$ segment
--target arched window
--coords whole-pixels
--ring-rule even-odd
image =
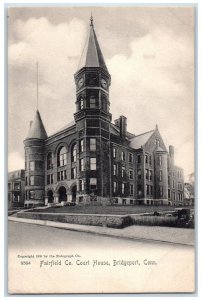
[[[47,157],[47,170],[53,169],[53,153],[50,152]]]
[[[67,164],[67,156],[66,149],[63,145],[63,148],[62,146],[58,152],[58,166],[63,166]]]
[[[76,162],[77,151],[77,147],[75,143],[72,148],[71,159],[72,162]]]

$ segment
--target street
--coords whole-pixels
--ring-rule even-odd
[[[193,291],[194,287],[194,247],[190,246],[173,245],[173,244],[129,240],[67,230],[53,228],[49,227],[15,222],[9,222],[8,228],[9,268],[9,290],[14,293],[19,291],[29,293],[61,292],[65,293],[69,292],[73,293],[94,292],[163,292],[180,292]]]

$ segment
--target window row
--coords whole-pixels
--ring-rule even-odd
[[[97,190],[97,178],[90,178],[89,183],[89,187],[91,191],[93,191]],[[80,179],[79,182],[79,191],[82,191],[80,192],[84,191],[85,187],[85,183],[83,179]]]
[[[109,107],[107,99],[105,96],[102,96],[101,101],[101,107],[99,104],[98,96],[97,98],[96,95],[88,95],[90,96],[86,98],[86,100],[84,96],[80,96],[79,101],[78,99],[79,106],[78,104],[79,110],[82,110],[86,108],[90,108],[92,109],[96,108],[100,108],[106,111],[109,111]]]
[[[118,158],[118,149],[115,147],[113,147],[113,157],[114,159]],[[126,151],[122,150],[121,153],[121,159],[122,161],[126,161],[126,153],[127,155]],[[133,163],[133,154],[129,152],[128,155],[128,161],[129,163]]]
[[[121,183],[121,192],[123,196],[127,191],[127,183]],[[118,182],[114,181],[113,184],[113,193],[117,193],[118,191]],[[132,184],[129,185],[129,190],[130,196],[133,196],[134,194],[134,185]]]
[[[140,162],[141,164],[143,157],[145,161],[145,165],[146,164],[152,165],[152,156],[147,154],[144,156],[140,154],[138,154],[137,157],[137,163],[140,164]]]
[[[64,166],[67,164],[67,151],[65,147],[64,146],[60,148],[57,155],[57,164],[59,167]],[[53,169],[54,162],[54,158],[53,153],[50,152],[47,157],[47,168],[48,170]],[[71,155],[71,162],[76,162],[77,160],[77,146],[75,143],[72,148]],[[97,143],[96,138],[90,138],[89,141],[90,151],[96,151],[97,147]],[[84,150],[84,141],[83,139],[79,141],[79,151],[81,154]],[[34,165],[35,162],[30,162],[31,164],[30,170],[35,170]]]
[[[149,197],[149,195],[153,196],[153,186],[151,185],[146,185],[146,193]]]
[[[113,174],[114,176],[118,176],[119,175],[118,172],[118,168],[117,164],[113,164]],[[121,169],[121,177],[125,177],[127,174],[127,172],[125,166],[122,166]],[[133,169],[129,169],[129,179],[132,180],[134,179],[134,173]]]
[[[32,171],[43,171],[43,161],[30,161],[29,164],[29,170]],[[27,165],[26,163],[26,167],[27,169]]]

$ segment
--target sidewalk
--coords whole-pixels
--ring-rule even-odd
[[[127,239],[142,240],[162,242],[185,245],[194,246],[195,242],[195,231],[192,229],[177,228],[171,227],[149,226],[141,226],[135,225],[131,226],[121,229],[117,229],[104,227],[83,225],[66,223],[56,222],[44,220],[36,220],[21,218],[13,217],[12,216],[8,217],[9,222],[10,221],[27,223],[58,228],[75,231],[104,235],[114,237],[126,238]]]

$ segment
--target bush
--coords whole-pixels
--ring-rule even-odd
[[[157,216],[158,215],[154,216],[131,216],[132,220],[132,224],[137,225],[141,225],[158,226],[166,226],[175,227],[177,224],[177,217],[158,216]]]

